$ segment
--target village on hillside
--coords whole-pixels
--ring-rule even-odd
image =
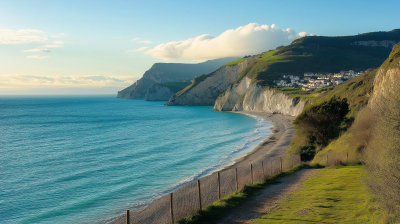
[[[274,80],[273,82],[279,87],[301,87],[303,90],[308,91],[319,88],[321,88],[333,85],[337,85],[349,79],[360,76],[365,73],[362,71],[358,72],[354,72],[355,71],[351,70],[347,71],[340,71],[342,72],[332,74],[332,73],[325,74],[308,72],[304,74],[304,78],[302,79],[298,76],[288,75],[284,75],[282,80]]]

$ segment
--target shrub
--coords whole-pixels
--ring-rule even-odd
[[[339,136],[341,131],[345,130],[348,126],[352,122],[344,118],[349,111],[349,105],[346,98],[340,99],[333,98],[328,101],[325,101],[317,105],[315,105],[309,108],[297,117],[294,122],[298,131],[303,133],[307,138],[310,145],[327,145],[329,141]]]
[[[301,161],[309,161],[313,159],[316,153],[316,147],[311,145],[307,146],[302,146],[300,149],[300,153]]]

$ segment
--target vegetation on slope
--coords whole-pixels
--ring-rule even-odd
[[[400,143],[400,89],[395,87],[389,98],[375,93],[374,97],[380,97],[374,100],[378,103],[373,107],[365,107],[359,111],[353,124],[346,133],[319,152],[317,154],[312,162],[315,164],[323,164],[325,155],[330,155],[342,152],[348,152],[354,156],[356,160],[361,161],[366,165],[368,172],[367,182],[369,186],[373,191],[376,197],[391,215],[396,218],[400,217]],[[387,59],[380,68],[380,72],[386,73],[389,68],[396,68],[399,72],[400,58],[400,44],[397,44]],[[394,77],[400,75],[393,72],[390,74]],[[395,219],[387,222],[399,222]]]
[[[368,181],[369,185],[377,197],[391,213],[400,215],[400,127],[400,90],[397,85],[400,83],[394,83],[395,87],[388,98],[381,95],[375,95],[374,101],[378,101],[378,104],[371,107],[371,114],[376,117],[376,124],[373,128],[370,141],[366,148],[364,161],[367,165],[369,177]],[[395,69],[388,74],[393,78],[390,80],[399,80],[400,72],[400,44],[397,43],[389,57],[381,67],[381,72],[386,73],[390,67]]]
[[[366,73],[361,76],[354,78],[334,87],[324,88],[309,92],[307,96],[308,103],[303,112],[297,117],[296,135],[291,143],[291,147],[288,151],[288,155],[297,154],[302,152],[309,156],[303,157],[305,161],[312,160],[314,156],[313,153],[318,153],[332,141],[337,144],[339,142],[333,141],[339,136],[341,132],[345,132],[351,124],[359,110],[367,104],[373,87],[373,83],[377,70],[375,69]],[[313,132],[318,133],[318,128],[310,128],[306,123],[302,122],[302,118],[312,110],[337,99],[346,99],[347,101],[349,111],[345,117],[341,117],[340,124],[336,123],[336,131],[334,135],[330,135],[328,141],[315,141],[314,136],[309,134]],[[293,89],[287,91],[283,89],[286,94],[293,97],[299,97],[303,94]],[[320,124],[319,118],[315,117],[316,120],[312,120],[308,119],[308,123]],[[354,143],[356,147],[362,148],[359,143]],[[326,151],[332,152],[332,146],[325,150]],[[323,153],[318,156],[321,160],[325,154]],[[321,125],[320,128],[330,127],[328,125]],[[319,117],[326,117],[330,114],[326,113],[324,116],[320,115]],[[352,151],[352,156],[356,156],[357,153]],[[325,111],[331,113],[335,111]],[[351,129],[355,132],[355,129]],[[357,133],[353,133],[354,136]]]
[[[307,36],[296,40],[290,45],[283,47],[278,47],[276,50],[263,53],[260,57],[251,63],[241,76],[247,75],[259,84],[265,86],[274,86],[273,81],[282,78],[283,75],[297,75],[302,77],[305,72],[331,73],[338,72],[342,70],[365,70],[372,67],[378,67],[386,58],[390,51],[390,48],[380,47],[373,47],[353,45],[356,41],[377,40],[375,41],[388,40],[400,41],[400,30],[394,30],[390,32],[376,32],[353,36],[333,37]]]
[[[301,189],[290,195],[280,204],[270,212],[254,220],[252,224],[283,223],[376,223],[380,223],[383,221],[389,221],[387,216],[378,203],[373,199],[373,195],[369,192],[368,188],[361,177],[366,175],[365,170],[360,166],[347,166],[343,167],[339,167],[320,169],[317,174],[304,182]]]

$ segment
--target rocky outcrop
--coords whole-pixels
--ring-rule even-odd
[[[304,108],[306,101],[295,98],[292,98],[280,92],[267,88],[263,88],[255,83],[249,84],[250,79],[245,77],[238,83],[232,86],[224,93],[219,96],[216,101],[214,107],[215,110],[224,111],[253,111],[271,113],[278,113],[286,115],[295,116],[299,115]]]
[[[243,71],[251,61],[252,61],[257,57],[251,57],[246,60],[237,64],[233,65],[226,65],[209,74],[203,76],[197,77],[203,80],[198,80],[194,79],[191,86],[183,91],[179,92],[172,97],[166,105],[170,106],[177,105],[206,105],[210,106],[214,105],[215,101],[219,95],[226,91],[228,87],[234,83],[238,78]]]
[[[144,99],[147,93],[149,87],[156,83],[176,82],[189,81],[195,77],[204,74],[209,73],[215,70],[221,66],[232,61],[236,60],[236,58],[222,58],[220,59],[211,60],[196,64],[170,63],[155,63],[149,70],[144,73],[143,77],[136,82],[130,86],[118,92],[117,97],[118,98],[140,99]]]
[[[376,76],[374,80],[374,86],[373,93],[369,102],[369,106],[373,109],[377,109],[384,108],[385,104],[389,103],[388,100],[393,98],[399,93],[400,75],[400,43],[393,47],[393,49],[387,60],[386,60],[378,70]]]
[[[148,88],[145,98],[146,101],[168,101],[174,94],[174,92],[169,88],[165,86],[163,86],[159,84],[154,84]]]

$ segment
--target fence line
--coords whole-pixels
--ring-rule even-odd
[[[322,165],[327,167],[341,165],[339,164],[353,163],[351,162],[355,163],[360,162],[360,155],[356,153],[342,152],[331,152],[327,154],[326,155],[325,161],[319,163],[319,165]]]
[[[251,164],[245,166],[233,167],[229,169],[218,172],[212,174],[190,182],[180,187],[169,194],[157,199],[143,209],[130,212],[128,209],[124,216],[112,222],[112,224],[161,224],[172,223],[190,215],[194,214],[203,208],[233,193],[242,189],[247,185],[263,181],[274,175],[281,173],[285,170],[289,169],[301,163],[300,155],[292,155],[290,159],[287,163],[283,162],[282,158],[268,159],[263,159]]]

